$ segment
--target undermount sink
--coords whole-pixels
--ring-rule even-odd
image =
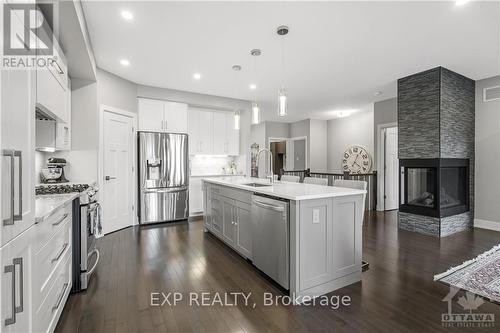
[[[245,183],[247,184],[242,184],[242,185],[254,187],[261,187],[272,186],[272,184],[256,183]]]

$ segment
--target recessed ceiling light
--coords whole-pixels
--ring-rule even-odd
[[[130,20],[129,21],[133,19],[134,18],[132,12],[131,12],[127,10],[123,10],[121,13],[122,18],[126,20]]]
[[[462,6],[468,3],[470,1],[468,0],[457,0],[456,2],[455,0],[455,5],[458,6]]]
[[[374,94],[374,96],[378,96],[382,95],[382,92],[380,91],[376,91]]]
[[[250,84],[249,87],[252,91],[253,90],[257,89],[257,88],[256,84]]]
[[[193,76],[194,79],[199,80],[201,79],[201,74],[197,73],[194,73]]]
[[[129,60],[125,59],[121,59],[120,62],[121,65],[124,66],[129,66],[130,64]]]

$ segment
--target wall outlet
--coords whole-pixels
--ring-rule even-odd
[[[320,210],[317,208],[316,208],[312,210],[313,214],[313,224],[319,224],[320,222]]]

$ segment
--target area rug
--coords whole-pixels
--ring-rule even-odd
[[[471,260],[467,261],[460,265],[452,268],[445,272],[434,276],[434,281],[439,281],[449,285],[457,287],[488,299],[493,302],[500,303],[500,244],[488,251]]]

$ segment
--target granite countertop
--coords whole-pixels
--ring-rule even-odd
[[[35,223],[39,223],[42,222],[49,217],[59,209],[69,202],[73,200],[78,197],[81,193],[76,192],[74,193],[61,194],[47,195],[40,195],[35,197]]]
[[[347,188],[327,186],[289,182],[276,182],[271,186],[255,187],[243,185],[249,183],[260,183],[269,184],[268,180],[256,178],[226,177],[216,178],[204,178],[203,181],[215,184],[227,186],[282,198],[296,201],[314,199],[333,197],[339,197],[352,195],[365,194],[366,190],[359,190]]]

